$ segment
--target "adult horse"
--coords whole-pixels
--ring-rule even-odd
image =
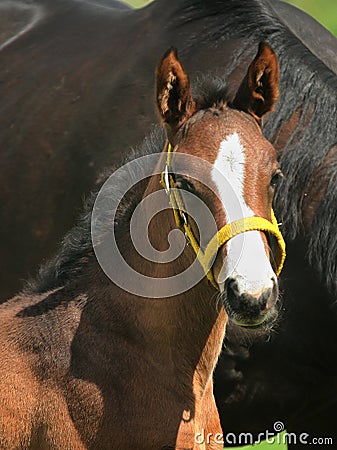
[[[234,321],[246,326],[255,326],[273,319],[277,313],[278,287],[272,261],[278,274],[283,264],[283,242],[272,212],[272,200],[280,172],[275,149],[262,135],[259,125],[263,116],[273,108],[278,95],[278,67],[276,55],[266,43],[262,45],[232,103],[227,105],[223,86],[208,77],[192,97],[189,79],[174,50],[167,51],[157,70],[157,106],[167,134],[167,141],[153,137],[151,152],[112,175],[96,198],[93,215],[89,213],[79,226],[69,233],[58,256],[41,271],[37,282],[0,307],[1,366],[0,371],[0,444],[3,449],[144,449],[221,449],[221,427],[214,400],[212,375],[221,347],[228,315]],[[167,253],[167,237],[172,230],[182,227],[191,240],[191,246],[184,245],[173,259],[144,259],[133,245],[132,220],[136,220],[138,233],[142,223],[147,224],[150,242],[157,251]],[[124,269],[116,262],[117,253],[110,251],[112,234],[124,258],[142,275],[135,283],[127,276],[127,290],[120,287],[120,277],[125,276]],[[272,254],[269,249],[268,232],[277,237],[281,252]],[[195,258],[201,273],[200,279],[194,269],[191,287],[187,273]],[[207,207],[199,219],[192,207],[195,201]],[[214,237],[206,244],[213,225]],[[151,212],[154,203],[161,208]],[[103,272],[111,274],[114,284]],[[196,440],[205,435],[203,443]],[[95,253],[91,241],[91,228]]]
[[[84,195],[94,188],[105,164],[120,162],[125,148],[139,143],[155,119],[152,104],[152,69],[164,48],[173,45],[180,48],[187,62],[187,67],[194,72],[211,68],[229,77],[235,93],[259,40],[270,39],[279,51],[282,61],[282,105],[289,101],[291,87],[291,103],[298,107],[302,104],[308,80],[322,86],[330,71],[308,52],[308,48],[332,67],[337,67],[331,55],[337,43],[322,27],[290,6],[280,2],[251,0],[242,5],[235,1],[222,2],[181,0],[156,2],[141,10],[132,10],[117,1],[36,0],[28,3],[15,0],[1,3],[0,26],[0,96],[0,179],[2,188],[0,193],[2,238],[0,275],[1,297],[6,298],[20,288],[22,280],[34,274],[40,262],[54,252],[62,235],[72,226]],[[283,120],[278,112],[266,131],[272,139]],[[285,148],[291,134],[284,131],[278,147]],[[320,45],[310,38],[307,29],[320,38]],[[307,71],[299,77],[295,75],[302,71],[302,64]],[[304,40],[304,48],[295,35]],[[295,187],[299,195],[303,186]],[[138,57],[142,57],[142,66],[138,64]],[[285,111],[285,118],[289,119],[289,111]],[[244,16],[248,19],[243,22],[239,18]],[[324,106],[324,98],[318,101]],[[315,128],[309,124],[311,133]],[[315,81],[312,76],[318,71]]]
[[[335,428],[337,358],[336,351],[336,211],[336,164],[337,122],[336,39],[309,17],[289,5],[270,0],[216,1],[160,0],[139,11],[117,11],[115,2],[105,2],[104,8],[93,2],[66,1],[50,2],[46,1],[24,4],[31,11],[40,11],[28,31],[8,41],[12,29],[7,26],[6,43],[0,52],[1,88],[1,208],[2,246],[1,288],[8,294],[18,287],[18,279],[26,276],[27,271],[55,249],[58,240],[71,225],[83,194],[94,186],[102,167],[120,158],[127,144],[136,144],[154,118],[150,98],[152,94],[152,68],[163,49],[173,44],[180,48],[189,69],[203,72],[210,67],[226,79],[234,94],[244,75],[257,43],[261,40],[269,41],[281,59],[281,94],[277,109],[265,122],[264,130],[278,150],[285,178],[275,207],[288,239],[293,238],[284,274],[287,284],[283,294],[284,318],[268,343],[260,342],[249,350],[235,343],[236,329],[218,372],[216,391],[225,431],[264,431],[275,419],[284,421],[288,429],[330,436]],[[12,1],[10,6],[22,12],[22,3]]]

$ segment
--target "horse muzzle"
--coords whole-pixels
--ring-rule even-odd
[[[240,288],[240,280],[234,277],[230,277],[225,281],[221,295],[225,309],[230,320],[237,325],[247,327],[256,327],[264,323],[268,323],[274,321],[278,314],[276,305],[278,297],[278,284],[276,278],[271,280],[271,285],[262,289],[257,292],[242,291]]]

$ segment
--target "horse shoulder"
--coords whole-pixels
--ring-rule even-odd
[[[65,342],[61,342],[58,351],[53,346],[53,329],[57,339],[56,324],[67,334],[69,330],[64,330],[62,320],[57,324],[55,320],[51,319],[48,325],[50,329],[49,335],[39,322],[38,318],[33,316],[34,310],[28,309],[38,305],[39,301],[27,303],[25,297],[21,296],[13,299],[2,305],[0,309],[0,393],[0,448],[16,448],[39,449],[45,447],[63,449],[86,449],[67,403],[68,380],[66,374],[70,364],[64,356],[71,349]],[[56,358],[57,353],[65,362],[60,365]],[[31,313],[32,317],[25,317],[23,311]],[[88,403],[82,402],[82,406],[86,407]],[[47,359],[50,363],[46,364]]]
[[[20,351],[18,343],[20,339],[16,325],[15,315],[17,310],[14,304],[14,308],[8,308],[6,304],[1,308],[0,317],[0,362],[0,435],[0,448],[28,448],[33,428],[34,418],[38,411],[40,390],[39,384],[31,369],[27,356],[24,352]]]

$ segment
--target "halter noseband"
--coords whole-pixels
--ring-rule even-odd
[[[170,172],[172,147],[169,142],[167,150],[167,159],[164,171],[162,172],[160,181],[169,198],[169,202],[172,208],[177,226],[183,229],[186,237],[190,243],[200,263],[204,270],[206,276],[212,285],[217,289],[219,289],[218,285],[215,280],[212,270],[212,263],[219,249],[231,239],[241,233],[254,230],[266,232],[273,234],[276,238],[278,246],[275,256],[275,261],[276,275],[278,276],[282,269],[286,255],[285,244],[283,237],[279,229],[273,210],[271,210],[271,215],[272,221],[256,216],[240,219],[225,225],[217,232],[209,242],[204,252],[202,251],[183,210],[183,202],[179,193],[179,189],[174,187],[174,180]]]

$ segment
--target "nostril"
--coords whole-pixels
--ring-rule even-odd
[[[267,289],[265,290],[264,290],[258,299],[258,303],[259,301],[261,311],[265,311],[269,309],[273,306],[274,302],[271,299],[272,295],[272,289]]]
[[[233,294],[236,296],[240,296],[239,287],[237,280],[233,278],[228,278],[225,282],[225,289],[227,292],[227,294]]]
[[[273,279],[272,278],[273,284],[272,288],[267,289],[260,295],[259,300],[260,304],[263,309],[268,310],[272,308],[275,304],[277,300],[278,296],[278,283]]]

